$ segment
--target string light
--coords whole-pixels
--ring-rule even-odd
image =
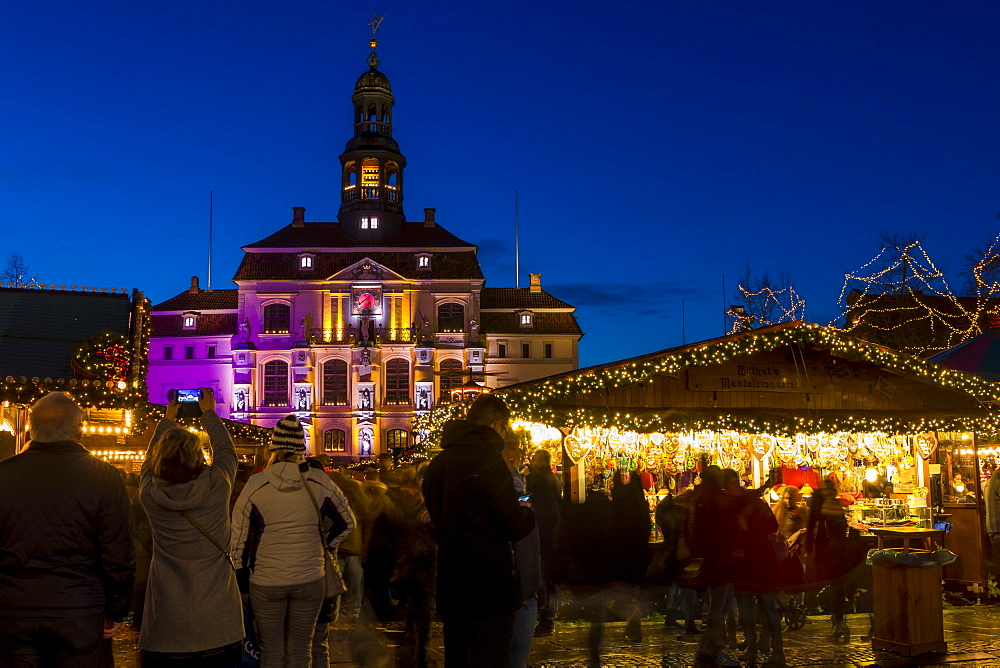
[[[742,315],[738,312],[731,310],[727,312],[734,320],[730,328],[730,334],[746,331],[750,326],[763,327],[805,319],[805,299],[800,298],[791,285],[778,291],[766,286],[755,292],[740,284],[738,289],[742,295],[742,301],[748,307],[746,315]]]
[[[569,429],[576,427],[611,427],[643,433],[710,430],[779,435],[802,433],[870,433],[907,434],[941,431],[994,433],[1000,431],[1000,414],[984,409],[981,416],[916,414],[896,417],[871,411],[826,416],[813,413],[773,417],[765,415],[733,415],[720,411],[707,412],[659,409],[619,409],[588,406],[556,405],[560,401],[571,403],[576,396],[597,392],[606,392],[647,381],[656,376],[676,376],[689,366],[719,365],[736,358],[793,346],[822,348],[846,360],[867,362],[902,376],[910,376],[968,394],[982,403],[996,403],[1000,398],[1000,388],[975,376],[936,365],[848,335],[838,329],[807,323],[796,322],[711,340],[616,363],[581,370],[495,390],[511,408],[513,419]],[[437,443],[445,421],[463,417],[471,401],[444,405],[415,420],[415,428],[427,431],[430,442]]]
[[[847,274],[838,302],[843,307],[844,330],[913,355],[924,356],[950,348],[982,332],[981,325],[988,313],[996,309],[995,297],[1000,291],[1000,284],[986,281],[983,276],[1000,263],[1000,235],[972,270],[976,297],[960,299],[953,294],[942,272],[931,260],[918,241],[911,242],[901,248],[886,247],[875,257],[855,272]]]

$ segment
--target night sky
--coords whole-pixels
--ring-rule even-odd
[[[379,54],[395,93],[394,135],[407,159],[405,208],[410,220],[422,220],[422,207],[436,207],[438,223],[478,246],[489,287],[514,285],[514,192],[519,190],[522,284],[537,270],[547,291],[580,307],[582,366],[682,344],[681,301],[686,303],[686,342],[722,335],[723,316],[743,269],[789,274],[807,304],[806,319],[825,324],[837,318],[843,278],[879,253],[879,232],[915,232],[937,265],[955,274],[967,252],[997,235],[1000,206],[1000,141],[997,134],[1000,5],[995,2],[807,2],[731,1],[451,3],[392,0],[373,7],[388,15],[379,31]],[[343,2],[113,1],[6,3],[0,11],[0,265],[11,250],[22,254],[41,283],[139,288],[156,303],[184,290],[195,273],[206,283],[209,190],[215,192],[213,288],[229,287],[244,246],[290,223],[292,206],[305,206],[307,221],[337,220],[340,153],[352,133],[350,95],[368,54],[370,5]]]

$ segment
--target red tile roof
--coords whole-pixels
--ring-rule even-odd
[[[204,314],[197,317],[195,329],[183,329],[183,315],[160,315],[152,314],[151,319],[153,337],[176,337],[189,336],[230,335],[236,334],[238,326],[238,313],[230,314]]]
[[[183,292],[178,295],[152,307],[152,312],[163,311],[192,311],[215,310],[236,310],[238,306],[238,289],[226,289],[202,290],[195,294],[191,294],[187,291]]]
[[[512,312],[508,313],[499,312],[485,312],[481,314],[481,329],[484,333],[493,334],[584,334],[573,313],[561,312],[552,313],[548,312],[535,313],[533,317],[534,326],[529,328],[522,328],[519,323],[518,315]]]
[[[315,255],[313,270],[300,270],[297,253],[246,253],[233,280],[273,279],[278,280],[322,280],[362,260],[367,257],[404,277],[420,279],[482,279],[483,275],[475,253],[471,251],[433,253],[430,270],[417,270],[415,253],[405,252],[321,252]]]
[[[575,309],[571,305],[556,298],[544,291],[537,293],[531,293],[529,288],[483,288],[480,299],[480,309],[549,309],[553,308],[568,309]]]
[[[344,233],[339,222],[307,223],[302,227],[293,227],[289,225],[261,240],[245,246],[244,249],[259,248],[294,248],[298,249],[321,248],[351,248],[364,247],[405,248],[474,248],[475,246],[460,239],[439,225],[428,227],[421,222],[404,222],[399,232],[390,238],[382,241],[356,241]]]

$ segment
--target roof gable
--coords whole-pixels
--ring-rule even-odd
[[[403,280],[404,276],[375,261],[370,256],[366,256],[360,260],[349,265],[328,277],[326,280],[337,281],[370,281]]]

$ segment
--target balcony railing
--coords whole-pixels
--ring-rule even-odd
[[[310,343],[315,344],[344,344],[353,342],[353,338],[349,329],[335,329],[313,328],[311,331],[311,336]]]
[[[360,333],[356,327],[348,327],[341,330],[333,329],[315,328],[311,330],[312,334],[310,344],[349,344],[361,346],[370,346],[382,344],[415,344],[420,333],[414,328],[378,328],[373,332]]]

